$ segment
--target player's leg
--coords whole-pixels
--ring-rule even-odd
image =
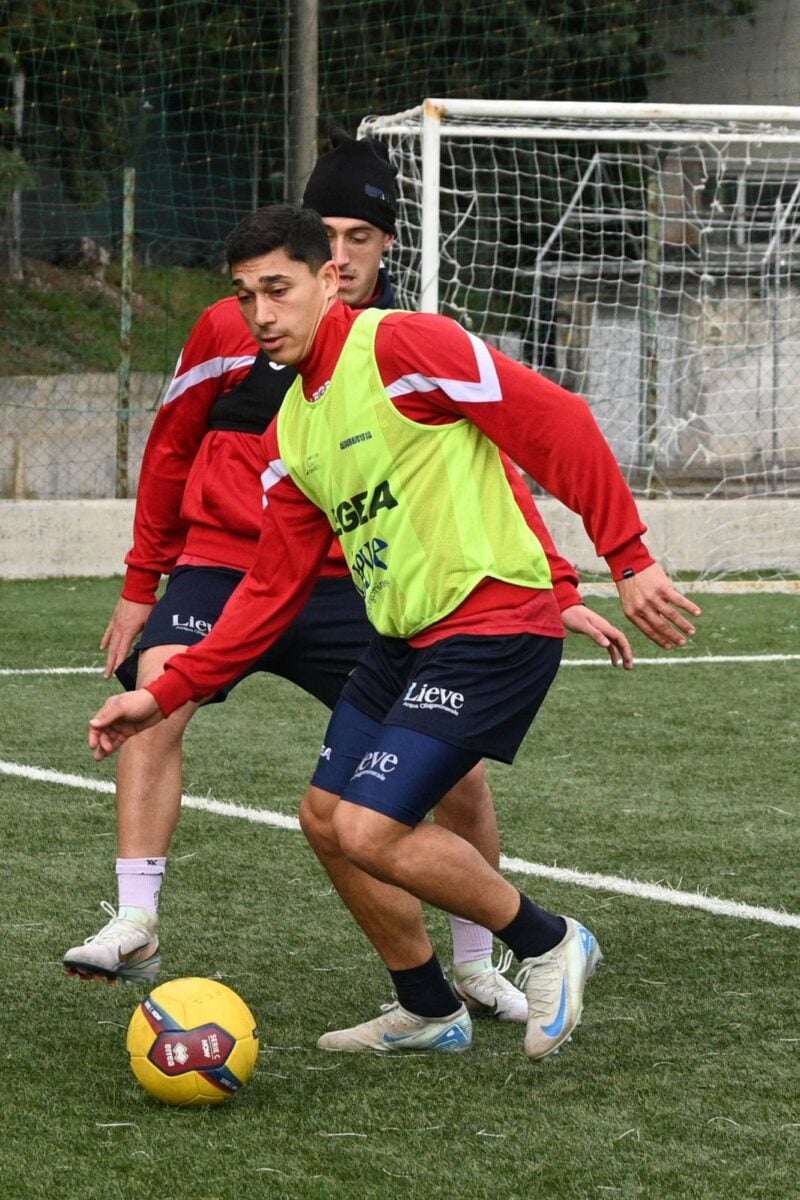
[[[160,967],[158,932],[158,906],[169,848],[180,814],[182,788],[183,734],[198,705],[187,704],[168,718],[120,747],[116,783],[117,848],[116,870],[118,897],[117,909],[102,903],[110,919],[94,937],[66,952],[63,965],[71,973],[86,978],[122,979],[127,982],[155,979]],[[149,648],[139,655],[137,685],[144,686],[160,674],[166,660],[188,648],[183,645],[166,645]]]
[[[158,944],[158,904],[169,848],[180,815],[184,732],[198,705],[188,704],[165,720],[120,747],[116,784],[117,855],[117,908],[101,904],[110,919],[98,933],[65,953],[64,966],[71,973],[87,978],[133,981],[154,979],[161,965]],[[198,642],[212,626],[241,577],[241,572],[183,567],[173,574],[164,595],[154,607],[135,651],[116,674],[128,689],[146,685],[161,673],[164,662]]]
[[[321,1036],[318,1043],[322,1049],[347,1051],[462,1050],[471,1045],[471,1024],[468,1011],[447,982],[426,932],[419,901],[404,891],[376,879],[342,854],[331,817],[339,802],[339,792],[360,761],[363,743],[381,730],[379,724],[340,701],[329,724],[312,783],[301,805],[301,823],[306,830],[315,824],[314,845],[322,849],[322,860],[337,891],[387,965],[397,1003],[384,1006],[379,1018]]]
[[[580,1018],[584,985],[600,956],[595,938],[577,923],[541,909],[503,878],[473,847],[447,829],[422,820],[440,796],[465,774],[465,746],[474,745],[474,759],[485,754],[510,762],[555,675],[561,648],[548,639],[525,636],[487,639],[454,638],[408,658],[406,677],[415,683],[402,689],[374,739],[362,740],[365,750],[334,812],[333,823],[342,851],[354,864],[383,882],[406,889],[421,900],[492,929],[522,963],[520,974],[530,1006],[525,1048],[530,1057],[544,1057],[567,1039]],[[378,676],[393,648],[375,647],[370,660],[356,670],[341,709],[346,717],[358,698],[367,708]],[[348,735],[333,728],[345,746]],[[339,746],[332,740],[331,755],[335,757]]]
[[[409,759],[417,763],[426,780],[406,774],[393,796],[368,788],[347,787],[360,798],[352,802],[343,798],[334,812],[334,824],[342,850],[355,865],[387,884],[407,890],[422,900],[491,929],[522,964],[518,979],[523,986],[530,1008],[524,1049],[531,1058],[541,1058],[557,1049],[572,1033],[582,1014],[584,985],[601,956],[594,936],[577,922],[542,909],[490,867],[474,847],[442,827],[421,819],[413,826],[405,822],[416,819],[410,797],[421,797],[420,810],[431,802],[423,797],[429,780],[436,777],[436,764],[453,749],[413,731],[387,729],[388,735],[369,756],[374,762]],[[395,807],[398,816],[391,817],[368,804]]]
[[[474,1015],[492,1016],[504,1021],[527,1022],[528,1006],[525,994],[506,977],[512,957],[504,952],[496,965],[493,961],[493,935],[486,927],[448,913],[453,943],[453,974],[455,990]],[[499,870],[500,839],[493,797],[487,781],[485,764],[481,762],[451,789],[433,810],[434,819],[438,824],[456,834],[476,848],[490,865]]]
[[[383,883],[360,869],[343,854],[333,829],[333,813],[339,797],[318,787],[311,786],[303,798],[299,812],[301,828],[326,870],[337,892],[390,971],[414,968],[431,958],[433,950],[423,919],[421,903],[407,892]]]
[[[333,709],[347,678],[374,633],[364,615],[363,603],[348,578],[320,580],[302,614],[291,630],[261,661],[258,668],[282,675]],[[321,798],[326,794],[312,788],[300,804],[300,819],[304,834],[344,902],[389,969],[414,968],[421,960],[419,954],[423,940],[430,947],[421,919],[413,935],[408,932],[406,912],[397,889],[385,896],[385,905],[378,906],[366,883],[364,873],[354,869],[338,847],[331,823],[333,807]],[[455,983],[459,994],[472,1010],[507,1020],[527,1020],[526,998],[492,962],[493,939],[490,931],[459,918],[451,918]],[[499,839],[493,801],[482,763],[477,765],[440,803],[434,817],[475,846],[496,867],[499,862]]]
[[[183,739],[186,727],[199,706],[190,702],[158,724],[124,743],[119,752],[116,784],[117,838],[118,859],[133,859],[163,857],[167,855],[180,815],[182,789]],[[149,648],[141,653],[138,664],[137,687],[145,687],[161,674],[165,662],[189,648],[184,645],[168,645]],[[126,903],[127,897],[120,894],[120,905]]]

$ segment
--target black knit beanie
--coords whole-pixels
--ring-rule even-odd
[[[395,169],[390,163],[387,149],[383,144],[371,139],[357,140],[350,137],[341,129],[334,128],[329,135],[332,149],[317,160],[306,186],[302,202],[303,208],[312,208],[324,217],[342,217],[365,221],[391,234],[396,235],[396,214]]]

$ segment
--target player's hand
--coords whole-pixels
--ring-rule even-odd
[[[109,678],[130,653],[133,642],[144,626],[152,610],[153,605],[135,602],[120,597],[100,643],[100,649],[107,651],[104,677]]]
[[[116,751],[122,743],[139,732],[156,724],[163,719],[163,715],[151,693],[144,688],[110,697],[90,721],[89,726],[88,743],[94,759],[99,762]]]
[[[624,613],[648,638],[663,648],[683,647],[696,631],[694,626],[683,613],[699,616],[702,611],[696,604],[676,590],[659,564],[655,563],[631,577],[619,580],[616,584]]]
[[[600,647],[607,650],[612,663],[615,667],[620,664],[627,670],[633,669],[634,662],[632,650],[629,641],[623,632],[593,610],[582,604],[572,606],[562,611],[561,616],[564,624],[568,631],[583,634],[591,639]]]

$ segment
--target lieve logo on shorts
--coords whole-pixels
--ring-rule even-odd
[[[385,781],[387,775],[393,772],[398,764],[398,757],[390,752],[374,751],[366,754],[362,759],[352,777],[354,779],[365,776],[371,776],[381,781]]]
[[[457,716],[462,708],[465,698],[463,694],[457,691],[424,683],[420,684],[413,680],[408,688],[402,702],[404,707],[414,710],[438,710]]]
[[[210,632],[213,627],[213,623],[202,619],[197,619],[192,615],[183,618],[180,613],[173,613],[171,623],[173,629],[195,633],[200,637],[204,637]]]

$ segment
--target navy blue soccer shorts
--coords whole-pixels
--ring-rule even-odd
[[[402,640],[375,636],[346,683],[327,730],[311,784],[414,827],[465,774],[484,757],[511,763],[558,671],[563,645],[562,639],[522,634],[487,637],[460,634],[417,651]]]
[[[366,618],[363,603],[350,578],[345,577],[319,579],[299,616],[275,644],[235,681],[215,694],[210,702],[222,702],[241,679],[258,672],[270,673],[288,679],[331,709],[335,706],[346,680],[374,632]],[[195,645],[205,637],[221,614],[227,600],[243,577],[243,573],[229,569],[186,566],[176,568],[170,576],[166,590],[151,612],[134,651],[118,668],[116,676],[127,690],[135,690],[138,658],[143,650],[162,645]]]

